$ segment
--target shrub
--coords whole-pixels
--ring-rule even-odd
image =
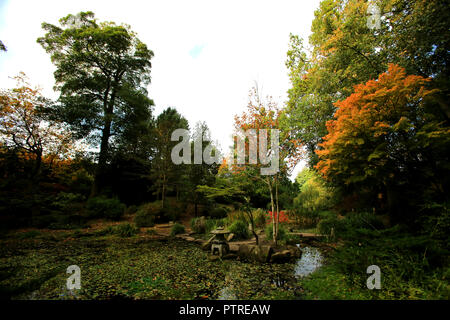
[[[254,218],[254,222],[257,227],[263,227],[266,223],[266,214],[265,210],[258,208],[252,212],[252,214]]]
[[[236,239],[248,239],[250,236],[249,229],[248,231],[248,226],[245,222],[240,220],[237,220],[233,222],[228,228],[229,231],[234,234]]]
[[[185,227],[182,225],[178,223],[175,223],[172,228],[171,231],[171,236],[172,236],[186,232],[185,231]]]
[[[90,198],[87,203],[87,206],[89,217],[94,218],[105,218],[113,220],[119,220],[124,213],[126,206],[122,203],[116,198],[111,199],[101,196],[99,197]]]
[[[331,234],[331,230],[333,227],[335,234],[337,234],[338,235],[346,231],[347,227],[345,222],[344,219],[338,219],[337,216],[331,216],[333,217],[326,218],[322,220],[318,223],[317,227],[320,233],[325,235],[329,235]]]
[[[162,209],[162,210],[161,214],[165,217],[171,221],[176,221],[180,217],[181,211],[181,207],[176,205],[168,204]]]
[[[102,236],[114,234],[114,228],[111,226],[109,226],[101,230],[94,232],[94,235],[98,236]]]
[[[214,208],[210,211],[210,217],[214,218],[215,219],[221,219],[226,217],[228,212],[227,208],[220,206],[218,206]]]
[[[81,203],[85,201],[85,197],[83,195],[71,193],[60,192],[52,203],[51,205],[56,209],[65,213],[67,212],[72,213],[76,211],[80,211],[84,205]]]
[[[133,205],[129,206],[126,210],[126,214],[135,214],[137,212],[138,208],[136,205]]]
[[[288,241],[289,239],[287,231],[283,225],[279,223],[278,228],[278,233],[277,240]],[[272,240],[273,238],[273,225],[272,223],[267,225],[265,231],[267,241],[268,240]]]
[[[345,224],[346,222],[348,228],[352,228],[354,229],[359,228],[372,229],[381,230],[379,229],[384,229],[384,226],[380,218],[378,217],[373,213],[366,212],[363,212],[359,213],[350,213],[345,216]]]
[[[247,222],[247,217],[245,213],[241,211],[231,211],[233,212],[228,213],[227,217],[229,222],[232,223],[236,221],[237,221]]]
[[[135,226],[129,223],[125,223],[119,225],[114,228],[114,233],[122,237],[130,237],[136,235],[139,231],[139,229]]]
[[[204,217],[199,217],[197,218],[193,218],[191,221],[191,227],[194,232],[198,234],[202,234],[205,233],[206,229],[206,222]]]
[[[154,225],[156,214],[160,211],[151,203],[142,206],[138,209],[134,218],[134,221],[137,227],[153,227]]]

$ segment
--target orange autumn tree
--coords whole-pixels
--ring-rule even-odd
[[[281,177],[289,175],[289,171],[293,169],[303,154],[302,153],[302,146],[298,140],[292,139],[290,131],[280,129],[280,121],[283,113],[270,96],[264,102],[259,95],[257,88],[254,87],[250,92],[247,110],[239,116],[235,116],[235,129],[237,134],[253,129],[256,129],[256,149],[259,156],[260,139],[267,139],[266,143],[267,149],[266,155],[270,158],[275,152],[279,153],[278,171],[273,174],[265,175],[261,174],[261,168],[268,167],[258,160],[257,163],[250,163],[248,155],[250,147],[249,138],[245,136],[245,164],[233,164],[230,171],[235,175],[241,175],[250,179],[263,181],[267,186],[270,194],[272,214],[271,217],[273,229],[273,240],[276,245],[277,242],[280,210],[279,206],[278,191],[279,184]],[[270,129],[279,129],[279,139],[276,151],[272,148],[271,143],[272,133]],[[262,129],[268,129],[266,137],[260,134]]]
[[[425,89],[430,79],[414,75],[406,75],[404,68],[396,65],[390,64],[387,71],[374,80],[355,86],[354,93],[344,100],[334,104],[337,108],[333,119],[328,121],[326,125],[328,132],[320,145],[321,149],[316,151],[319,157],[319,161],[316,167],[324,176],[338,184],[356,187],[375,185],[380,186],[379,190],[384,190],[389,198],[389,189],[403,177],[414,174],[414,170],[424,166],[424,162],[433,147],[448,143],[450,134],[449,128],[434,118],[432,114],[427,112],[426,106],[428,99],[436,91]]]
[[[68,157],[73,151],[71,134],[63,128],[62,124],[54,121],[46,120],[39,110],[50,102],[42,96],[40,90],[31,88],[27,81],[26,75],[22,73],[15,77],[18,87],[10,90],[2,90],[0,93],[0,138],[1,144],[9,148],[14,148],[23,153],[26,157],[34,160],[34,168],[32,174],[33,178],[39,176],[43,160],[51,165],[56,159]]]

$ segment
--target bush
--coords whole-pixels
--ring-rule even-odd
[[[105,218],[113,220],[119,220],[125,212],[126,205],[122,203],[116,198],[111,199],[101,196],[99,197],[90,198],[87,203],[88,214],[90,218]]]
[[[329,235],[331,234],[331,230],[333,227],[335,234],[337,234],[338,235],[346,231],[347,227],[345,222],[344,219],[338,219],[337,216],[331,216],[333,217],[326,218],[322,220],[318,223],[317,227],[320,233],[325,235]]]
[[[139,207],[134,218],[134,221],[137,227],[153,227],[154,225],[155,219],[157,215],[160,211],[159,207],[153,203],[149,203]]]
[[[133,205],[129,206],[126,210],[126,214],[135,214],[137,212],[138,208],[136,205]]]
[[[248,222],[247,221],[247,217],[245,213],[241,211],[232,211],[234,212],[230,212],[227,216],[229,222],[232,223],[236,221]]]
[[[220,227],[224,227],[226,218],[222,219],[206,219],[202,216],[203,217],[193,218],[191,221],[191,227],[194,232],[198,234],[206,234],[220,226]]]
[[[266,223],[267,216],[266,215],[266,211],[262,209],[258,208],[252,212],[254,219],[255,226],[259,227],[263,227]]]
[[[358,228],[373,229],[377,230],[384,229],[384,226],[380,218],[378,217],[373,213],[366,212],[362,212],[360,213],[350,213],[345,216],[345,224],[346,222],[348,228],[352,228],[354,229]]]
[[[233,222],[228,228],[229,231],[234,234],[236,239],[248,239],[250,236],[249,229],[248,231],[248,226],[245,222],[240,220],[237,220]]]
[[[119,225],[114,228],[114,234],[116,234],[122,237],[130,237],[135,235],[139,233],[139,229],[135,226],[129,223],[125,223]]]
[[[199,217],[197,218],[193,218],[191,221],[191,227],[194,232],[198,234],[202,234],[205,233],[206,229],[206,221],[204,217]]]
[[[210,217],[217,219],[221,219],[226,217],[228,212],[228,210],[224,207],[218,206],[211,210],[210,215]]]
[[[185,231],[185,227],[182,225],[178,223],[175,223],[172,228],[171,231],[171,236],[172,236],[186,232]]]
[[[81,211],[83,204],[81,203],[85,201],[85,197],[83,195],[71,193],[60,192],[52,203],[51,205],[56,209],[65,213],[72,213],[75,211]]]
[[[177,221],[181,214],[181,206],[169,204],[163,208],[161,214],[165,217],[170,221]]]
[[[288,241],[289,239],[287,231],[283,225],[279,223],[278,228],[278,233],[277,240]],[[272,240],[273,238],[273,224],[271,223],[266,226],[265,231],[266,239],[268,240]]]

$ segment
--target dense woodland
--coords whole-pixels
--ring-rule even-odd
[[[211,132],[205,122],[191,123],[172,106],[157,115],[147,86],[150,82],[153,52],[132,30],[132,26],[99,21],[91,11],[65,16],[55,25],[42,22],[42,36],[37,41],[55,65],[55,89],[60,97],[54,101],[45,97],[24,74],[16,75],[17,87],[0,91],[0,224],[3,242],[45,238],[46,230],[65,230],[65,238],[82,237],[96,221],[113,222],[113,226],[90,235],[99,236],[127,237],[142,233],[157,224],[173,222],[172,234],[184,233],[186,227],[206,237],[216,227],[223,226],[232,231],[238,239],[266,240],[278,245],[293,242],[292,230],[325,235],[321,244],[330,248],[325,266],[301,282],[303,298],[321,299],[448,299],[450,213],[449,209],[450,83],[450,19],[447,1],[375,0],[382,13],[379,29],[367,27],[367,1],[324,0],[316,11],[309,40],[291,33],[286,62],[291,83],[286,102],[259,95],[258,88],[249,88],[248,104],[235,118],[234,131],[254,129],[279,129],[279,172],[273,175],[261,175],[261,164],[234,165],[229,162],[235,151],[222,150],[211,141]],[[192,164],[174,164],[171,158],[172,149],[180,142],[171,140],[172,131],[180,128],[190,130]],[[380,265],[383,279],[382,290],[366,290],[367,265]],[[206,149],[222,159],[217,163],[194,164],[194,141],[202,141],[202,151]],[[148,295],[143,298],[187,298],[174,292],[160,289],[159,295]],[[26,291],[26,284],[17,290],[4,283],[0,294],[9,296]],[[293,169],[302,159],[308,163],[292,183],[289,178]],[[13,277],[3,260],[0,281]],[[269,298],[294,298],[288,295],[271,294]],[[0,54],[8,49],[8,43],[1,43]],[[268,298],[263,295],[250,295],[243,298]],[[99,293],[86,298],[108,297]],[[133,291],[133,298],[142,298]],[[249,152],[248,137],[245,146]]]

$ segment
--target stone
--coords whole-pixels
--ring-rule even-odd
[[[232,240],[234,236],[234,233],[230,233],[226,240],[228,241],[228,242]]]
[[[212,250],[211,249],[211,244],[215,237],[216,236],[212,236],[211,238],[206,241],[206,242],[202,244],[202,249],[208,251]]]
[[[237,255],[232,253],[229,253],[225,255],[221,258],[225,260],[226,259],[236,259],[238,256]]]
[[[257,245],[241,244],[238,249],[237,254],[241,259],[258,262],[264,263],[269,262],[271,255],[273,251],[272,247],[267,245]]]
[[[291,255],[293,258],[297,258],[297,259],[301,258],[302,254],[302,253],[301,249],[297,246],[290,246],[289,249],[291,253]]]
[[[272,254],[271,257],[270,262],[275,263],[281,263],[289,261],[291,258],[291,254],[290,250],[286,249],[286,250],[279,251]]]
[[[219,256],[215,255],[208,255],[208,260],[211,261],[216,261],[221,259]]]

